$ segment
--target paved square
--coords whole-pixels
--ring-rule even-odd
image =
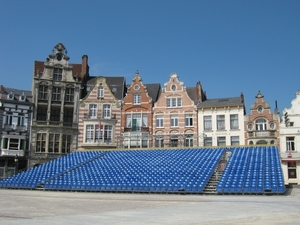
[[[146,224],[190,225],[205,224],[203,225],[256,224],[267,225],[280,224],[284,225],[293,224],[300,224],[300,187],[294,187],[289,195],[281,196],[273,195],[275,196],[225,195],[178,195],[156,194],[100,193],[75,192],[36,191],[24,190],[14,190],[0,189],[1,202],[0,213],[0,223],[5,225],[14,224],[30,225],[35,224],[51,225],[56,224],[105,224],[109,225],[118,224],[133,224],[137,225]]]

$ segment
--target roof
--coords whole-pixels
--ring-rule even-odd
[[[19,98],[19,97],[24,95],[26,97],[26,101],[31,102],[32,96],[32,92],[29,90],[24,90],[12,88],[6,87],[5,88],[2,84],[0,90],[1,96],[0,94],[1,99],[7,99],[7,94],[8,96],[11,92],[14,96],[14,100],[20,99]]]
[[[146,86],[149,97],[151,97],[154,103],[155,102],[156,102],[161,92],[161,87],[159,83],[156,83],[152,84],[147,84],[143,85]]]
[[[38,70],[40,75],[43,73],[44,69],[44,63],[46,62],[40,61],[35,61],[34,64],[34,76],[37,76]],[[78,75],[79,78],[82,78],[82,73],[81,75],[82,68],[82,64],[68,64],[72,66],[72,71],[73,75]]]
[[[227,98],[222,98],[208,99],[202,102],[199,102],[197,106],[199,107],[197,108],[206,107],[213,107],[230,106],[243,105],[244,103],[242,101],[241,97],[229,97]]]
[[[101,76],[104,77],[106,80],[106,82],[110,89],[114,95],[118,100],[122,100],[124,96],[124,91],[125,77],[117,77]],[[87,86],[88,86],[92,87],[95,83],[97,78],[101,77],[99,76],[98,76],[89,77],[89,78],[87,82]]]
[[[188,87],[187,86],[186,91],[188,95],[191,99],[192,101],[193,99],[195,106],[198,102],[197,93],[197,89],[194,87]]]

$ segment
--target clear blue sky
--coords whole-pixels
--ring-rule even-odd
[[[239,96],[242,91],[245,95],[247,114],[259,89],[274,110],[276,99],[280,111],[291,106],[291,102],[295,97],[296,91],[300,90],[300,0],[216,0],[104,0],[69,1],[53,0],[49,1],[33,0],[0,0],[0,41],[0,67],[1,75],[0,83],[8,87],[30,90],[34,60],[45,60],[57,43],[61,42],[66,46],[71,63],[80,63],[82,55],[89,55],[90,75],[125,76],[129,84],[138,68],[144,83],[158,83],[162,85],[169,80],[169,75],[173,72],[177,73],[186,86],[193,87],[200,81],[209,98],[218,98]]]

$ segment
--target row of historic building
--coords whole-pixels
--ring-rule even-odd
[[[223,97],[212,99],[208,98],[199,81],[192,87],[186,87],[175,73],[171,74],[162,87],[159,83],[144,84],[141,76],[137,70],[131,82],[127,83],[124,77],[89,76],[88,56],[82,56],[82,62],[77,64],[70,64],[65,45],[58,43],[45,61],[35,61],[31,91],[24,91],[1,86],[0,95],[1,148],[0,153],[0,178],[9,176],[19,169],[29,168],[77,150],[85,150],[125,148],[159,148],[209,146],[267,145],[272,144],[280,146],[283,170],[285,175],[286,183],[300,183],[300,156],[298,152],[300,143],[300,91],[296,95],[296,99],[292,101],[292,108],[284,110],[281,118],[277,108],[272,112],[270,105],[264,101],[264,97],[259,91],[250,109],[250,114],[246,113],[243,93],[235,97]]]

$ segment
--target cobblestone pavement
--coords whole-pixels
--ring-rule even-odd
[[[156,194],[100,193],[75,192],[36,191],[24,190],[12,190],[0,189],[1,202],[0,211],[0,224],[8,225],[13,224],[31,225],[36,224],[70,224],[74,225],[79,224],[107,224],[111,225],[118,224],[130,224],[139,225],[146,224],[199,225],[227,225],[238,224],[251,225],[255,224],[264,225],[279,225],[300,224],[300,188],[295,187],[291,190],[289,195],[271,196],[259,195],[255,196],[243,195],[178,195]]]

